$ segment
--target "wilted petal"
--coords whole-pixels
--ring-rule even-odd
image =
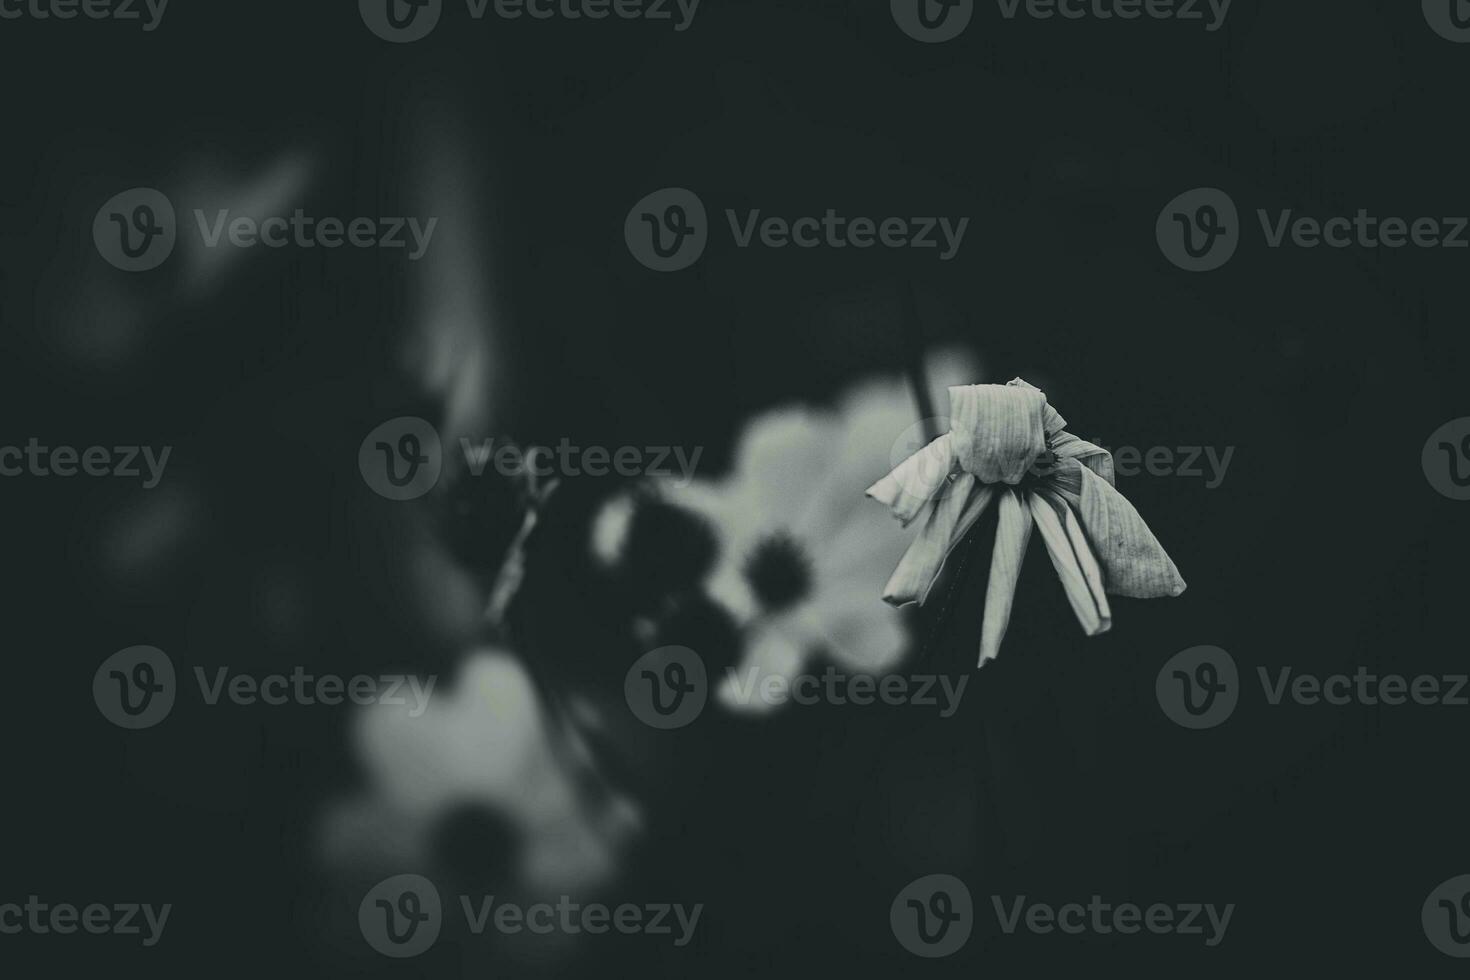
[[[1105,631],[1111,624],[1111,611],[1107,596],[1103,572],[1097,559],[1076,515],[1065,502],[1057,501],[1057,506],[1063,520],[1068,538],[1103,622]]]
[[[993,498],[996,488],[977,484],[973,475],[962,474],[947,495],[933,504],[923,527],[904,555],[883,591],[883,601],[899,606],[916,601],[923,603],[950,553],[960,543]]]
[[[979,661],[980,666],[997,656],[1008,626],[1019,576],[1031,534],[1033,523],[1031,512],[1022,502],[1019,490],[1007,489],[1000,492],[997,526],[986,597]]]
[[[1101,572],[1089,546],[1077,528],[1075,534],[1069,533],[1068,520],[1075,526],[1076,522],[1065,502],[1034,492],[1029,498],[1030,510],[1070,603],[1085,633],[1090,636],[1105,632],[1111,627],[1111,613],[1104,591]]]
[[[945,483],[954,467],[954,459],[951,433],[945,433],[909,458],[867,490],[867,495],[891,508],[895,516],[907,526]]]
[[[1049,439],[1064,429],[1066,425],[1065,419],[1048,403],[1045,407],[1043,421],[1045,434]],[[1020,387],[1041,393],[1045,397],[1040,389],[1021,378],[1017,377],[1008,382],[1008,386]]]
[[[951,388],[953,454],[960,467],[977,477],[983,483],[1002,483],[1014,485],[1020,482],[1046,445],[1044,423],[1045,397],[1034,388],[1004,385],[973,385]]]
[[[1186,586],[1176,567],[1136,510],[1116,489],[1089,469],[1080,466],[1081,491],[1077,504],[1078,517],[1103,570],[1107,593],[1131,597],[1144,598],[1180,595]]]
[[[1049,448],[1064,459],[1076,459],[1110,484],[1115,485],[1114,468],[1111,454],[1108,450],[1081,439],[1071,433],[1062,431],[1056,434],[1051,440]]]
[[[1085,468],[1080,461],[1073,459],[1062,459],[1056,467],[1050,472],[1046,487],[1048,491],[1058,496],[1074,508],[1079,507],[1082,488],[1081,470]]]
[[[835,411],[840,431],[835,435],[839,449],[817,492],[807,501],[806,508],[793,525],[798,534],[818,536],[823,527],[843,527],[850,521],[854,511],[874,512],[867,500],[853,492],[855,488],[869,486],[893,469],[900,458],[893,456],[896,441],[904,431],[918,429],[916,400],[911,386],[903,377],[885,376],[861,382],[840,395]],[[949,416],[947,388],[953,384],[975,383],[982,375],[973,355],[952,349],[931,352],[924,361],[935,413]]]

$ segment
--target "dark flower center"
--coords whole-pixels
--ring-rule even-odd
[[[812,578],[810,562],[802,547],[790,535],[783,532],[772,535],[760,542],[745,561],[744,574],[755,595],[767,612],[776,612],[789,608],[805,598],[811,592]]]

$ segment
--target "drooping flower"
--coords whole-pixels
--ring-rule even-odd
[[[1033,527],[1041,536],[1072,608],[1087,635],[1098,635],[1112,627],[1107,594],[1144,598],[1179,595],[1186,587],[1174,564],[1133,506],[1115,489],[1111,453],[1064,430],[1066,423],[1040,390],[1018,378],[1005,385],[969,385],[950,388],[952,428],[870,487],[867,494],[890,508],[905,526],[924,514],[923,525],[882,591],[884,600],[895,605],[925,601],[944,564],[988,506],[998,507],[997,527],[983,615],[979,666],[997,656],[1009,622],[1017,582]]]

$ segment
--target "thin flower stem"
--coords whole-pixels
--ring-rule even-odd
[[[926,442],[938,438],[939,432],[925,366],[925,346],[922,323],[919,317],[916,296],[912,281],[906,280],[901,288],[906,332],[907,373],[924,430]]]

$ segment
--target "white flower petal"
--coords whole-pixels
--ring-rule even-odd
[[[873,599],[857,600],[845,594],[841,599],[819,600],[808,609],[807,614],[811,629],[816,633],[828,656],[839,665],[853,671],[871,673],[884,671],[900,662],[909,650],[909,634],[899,613],[889,606]]]
[[[1079,520],[1103,570],[1107,591],[1112,594],[1138,598],[1177,596],[1185,590],[1186,586],[1175,565],[1132,504],[1101,477],[1084,467],[1080,469],[1081,491],[1077,507]]]
[[[1018,580],[1033,527],[1033,519],[1029,509],[1022,500],[1020,491],[1008,488],[999,494],[998,520],[984,608],[979,666],[996,657],[1008,627]]]
[[[742,493],[734,482],[693,481],[684,486],[664,484],[659,492],[666,503],[686,509],[706,520],[714,534],[718,551],[706,588],[711,598],[723,605],[738,623],[746,622],[757,613],[757,604],[743,573],[744,563],[757,543],[770,530],[761,517],[761,505],[752,494]]]
[[[815,536],[846,523],[854,511],[872,508],[854,489],[873,485],[910,454],[902,449],[896,458],[896,447],[905,434],[922,423],[918,404],[909,381],[902,376],[887,376],[857,383],[839,396],[836,413],[836,453],[818,491],[811,497],[795,528],[801,534]],[[926,357],[926,371],[933,409],[938,416],[949,416],[948,386],[977,383],[982,377],[973,356],[954,348],[935,351]]]
[[[1104,633],[1111,627],[1111,612],[1103,589],[1101,572],[1091,551],[1077,528],[1075,536],[1070,533],[1066,521],[1077,524],[1068,506],[1057,498],[1050,498],[1040,493],[1030,493],[1028,501],[1030,510],[1074,613],[1088,636]],[[1074,546],[1074,540],[1082,545],[1080,553]]]
[[[1044,426],[1046,405],[1045,397],[1034,388],[1008,385],[972,385],[951,389],[953,452],[958,465],[984,483],[1018,484],[1047,445]]]
[[[950,494],[934,504],[927,520],[893,572],[884,588],[883,595],[885,602],[899,606],[915,601],[924,602],[950,554],[965,538],[974,524],[993,500],[996,490],[993,486],[977,485],[974,476],[964,473]]]
[[[1061,432],[1066,427],[1066,421],[1055,408],[1048,403],[1044,407],[1044,419],[1043,426],[1045,435],[1049,438]],[[1011,380],[1007,385],[1022,388],[1041,393],[1044,399],[1045,395],[1040,389],[1018,377]]]
[[[1115,485],[1114,468],[1111,453],[1105,449],[1080,438],[1071,433],[1063,431],[1058,433],[1051,439],[1050,449],[1064,459],[1075,459],[1111,484]]]
[[[956,465],[953,434],[945,433],[905,460],[888,474],[867,488],[866,495],[890,508],[894,516],[906,527],[945,486]]]
[[[769,412],[755,419],[743,434],[736,452],[734,476],[741,495],[755,503],[753,520],[772,528],[793,528],[796,517],[819,488],[823,478],[831,469],[840,449],[835,439],[839,431],[831,414],[795,407],[788,407]]]
[[[799,673],[809,654],[809,639],[805,631],[807,624],[798,616],[786,616],[762,623],[753,628],[740,664],[727,673],[717,688],[716,698],[733,712],[753,714],[768,713],[777,706],[763,700],[759,695],[764,678],[774,675],[789,679]]]

